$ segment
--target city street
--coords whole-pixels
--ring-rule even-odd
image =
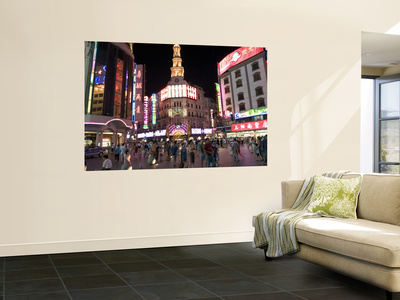
[[[257,166],[265,166],[263,162],[257,161],[257,157],[255,153],[251,153],[250,149],[247,148],[247,145],[243,145],[240,147],[240,151],[243,156],[239,156],[239,161],[234,163],[233,157],[229,155],[230,148],[219,148],[219,167],[230,167]],[[172,160],[167,161],[164,155],[155,165],[148,165],[147,158],[140,158],[132,157],[131,160],[132,166],[132,170],[147,169],[167,169],[174,168]],[[87,167],[87,171],[101,171],[103,160],[103,158],[99,157],[95,157],[91,158],[86,158]],[[113,165],[112,170],[120,170],[123,163],[122,161],[115,161],[113,152],[108,156],[111,160]],[[201,163],[199,157],[196,152],[195,159],[195,168],[201,168]],[[179,159],[177,159],[177,165],[175,168],[178,168]],[[204,161],[204,167],[206,167],[206,161]]]

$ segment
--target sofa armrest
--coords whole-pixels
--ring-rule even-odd
[[[281,183],[282,197],[282,207],[283,209],[290,208],[294,203],[299,193],[302,186],[304,180],[291,180],[289,181],[282,181]]]

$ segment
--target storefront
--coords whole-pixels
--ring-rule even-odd
[[[250,122],[244,123],[232,124],[231,127],[231,132],[227,132],[227,137],[230,138],[239,137],[243,138],[256,137],[263,136],[267,135],[268,125],[268,124],[267,120],[261,120],[259,121]]]

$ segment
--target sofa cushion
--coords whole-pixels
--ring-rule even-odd
[[[360,190],[362,176],[350,179],[338,179],[321,176],[315,176],[315,183],[313,193],[308,208],[308,212],[342,218],[352,219],[356,219],[357,217],[356,211],[358,195]]]
[[[296,227],[296,233],[298,241],[311,246],[365,261],[389,267],[400,267],[400,226],[399,226],[362,219],[353,220],[347,219],[340,219],[325,217],[313,218],[300,220]]]
[[[372,174],[364,174],[359,197],[357,212],[358,217],[374,221],[387,223],[391,224],[400,225],[400,175]]]

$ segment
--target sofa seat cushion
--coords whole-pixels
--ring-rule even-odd
[[[347,256],[357,259],[385,266],[399,268],[400,266],[400,226],[393,225],[385,223],[381,223],[363,219],[352,220],[346,219],[338,219],[326,217],[305,219],[299,221],[296,227],[296,233],[298,241],[311,246]]]

